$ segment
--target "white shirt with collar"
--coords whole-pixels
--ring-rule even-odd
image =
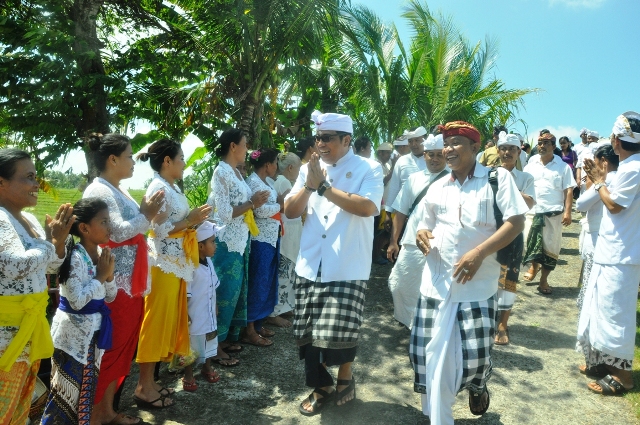
[[[392,206],[393,210],[408,216],[406,227],[401,241],[401,245],[416,245],[417,226],[419,221],[419,217],[418,212],[419,206],[418,204],[413,212],[409,211],[415,200],[429,182],[433,181],[441,172],[431,174],[427,168],[422,172],[417,172],[412,174],[406,181]],[[444,170],[450,171],[446,166]]]
[[[488,180],[488,168],[476,162],[475,168],[462,185],[453,176],[441,178],[432,184],[420,206],[423,215],[417,230],[429,229],[435,238],[431,240],[431,249],[423,272],[421,290],[423,296],[444,300],[451,290],[451,302],[466,302],[487,300],[497,292],[500,266],[494,253],[486,257],[472,279],[464,285],[457,283],[453,277],[455,265],[463,256],[493,235],[496,231],[493,190]],[[528,209],[510,173],[505,168],[497,168],[498,188],[495,199],[505,221],[513,216],[526,214]]]
[[[426,162],[423,156],[421,155],[417,157],[410,152],[398,159],[394,167],[392,176],[387,185],[387,192],[385,200],[385,210],[393,213],[393,209],[391,206],[395,200],[403,185],[410,175],[419,171],[422,171],[426,169]]]
[[[565,203],[564,190],[575,187],[576,183],[571,168],[559,157],[553,154],[553,159],[544,166],[538,154],[529,159],[529,162],[523,171],[533,176],[534,181],[536,204],[532,210],[537,214],[562,211]]]
[[[373,217],[360,217],[346,211],[314,192],[310,196],[307,206],[307,216],[303,227],[299,253],[295,270],[298,275],[310,280],[315,280],[322,262],[322,282],[353,280],[368,280],[371,268],[371,253],[373,241]],[[382,169],[379,163],[357,156],[350,150],[332,166],[320,160],[321,169],[326,170],[328,182],[337,189],[364,197],[373,202],[379,212],[383,191],[383,179]],[[308,165],[304,164],[301,168],[295,184],[286,199],[290,198],[302,190],[307,179]]]
[[[619,264],[640,265],[640,227],[637,222],[640,215],[640,154],[635,154],[620,162],[617,172],[611,183],[609,188],[611,200],[625,209],[616,214],[612,214],[603,205],[603,213],[594,254],[594,263],[612,265]]]

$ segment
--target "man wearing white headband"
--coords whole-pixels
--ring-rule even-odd
[[[387,203],[384,208],[389,213],[393,212],[391,205],[400,191],[402,186],[410,175],[416,172],[426,170],[426,164],[423,158],[424,148],[423,149],[424,136],[428,133],[424,127],[418,127],[411,130],[406,130],[403,135],[409,146],[411,152],[399,158],[395,164],[391,178],[388,185]],[[387,213],[386,221],[390,224],[391,216]]]
[[[603,214],[594,251],[593,264],[586,289],[578,325],[578,350],[584,353],[586,364],[580,368],[581,372],[601,379],[588,384],[588,389],[603,395],[621,395],[633,387],[632,366],[634,358],[638,280],[640,273],[640,227],[637,220],[640,214],[640,114],[630,111],[618,116],[612,130],[611,144],[620,161],[618,169],[608,188],[605,172],[590,159],[584,160],[584,171],[592,182],[604,205]]]
[[[411,330],[417,300],[419,296],[423,270],[426,258],[416,245],[417,226],[421,216],[419,206],[430,185],[435,181],[449,173],[443,153],[443,140],[442,135],[429,135],[424,144],[424,159],[427,167],[424,171],[411,174],[402,187],[392,206],[395,213],[393,218],[392,233],[386,257],[395,264],[389,277],[389,288],[392,294],[394,306],[394,318]],[[404,227],[405,229],[400,248],[397,243]]]
[[[410,152],[408,141],[404,136],[400,136],[400,137],[393,141],[394,151],[392,155],[392,160],[397,160],[398,158],[407,154]]]
[[[353,129],[351,118],[340,114],[325,114],[315,111],[311,117],[316,127],[316,144],[318,152],[313,154],[309,162],[302,166],[295,184],[285,199],[284,212],[288,218],[298,218],[307,210],[307,217],[303,227],[299,255],[295,266],[296,278],[294,286],[296,301],[293,329],[295,339],[305,363],[306,385],[315,389],[299,406],[300,413],[307,416],[318,414],[324,406],[334,399],[339,406],[351,402],[356,397],[355,384],[351,366],[356,354],[360,326],[362,322],[366,286],[370,275],[374,216],[379,213],[383,191],[383,178],[380,164],[355,155],[350,146]],[[339,366],[337,386],[328,370],[326,366]]]
[[[516,296],[516,290],[523,253],[524,241],[522,232],[516,237],[512,252],[497,256],[500,263],[501,271],[498,283],[498,322],[495,340],[495,345],[505,345],[509,343],[508,321]],[[507,134],[505,131],[499,133],[497,146],[500,157],[501,166],[510,172],[520,194],[530,210],[535,204],[535,193],[533,176],[516,168],[516,164],[521,152],[520,145],[521,141],[517,134]]]

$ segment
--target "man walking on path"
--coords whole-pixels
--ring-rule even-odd
[[[527,215],[527,222],[525,226],[525,237],[526,249],[523,264],[532,263],[524,278],[528,281],[533,281],[539,271],[542,270],[539,284],[537,290],[544,295],[549,295],[553,292],[548,283],[548,277],[550,273],[556,266],[561,247],[562,237],[562,227],[571,224],[571,215],[573,196],[573,189],[576,185],[571,169],[561,158],[554,154],[557,139],[550,133],[543,133],[538,140],[538,155],[531,157],[527,165],[523,171],[533,176],[534,180],[536,206]]]
[[[343,405],[356,398],[355,383],[351,368],[355,357],[363,312],[366,286],[371,270],[371,254],[373,239],[373,218],[379,212],[383,190],[382,170],[380,164],[355,155],[350,146],[353,127],[350,116],[315,111],[311,116],[316,126],[316,143],[319,155],[314,153],[309,162],[301,168],[297,181],[285,201],[285,213],[288,218],[297,218],[306,210],[307,216],[302,232],[299,255],[296,262],[294,334],[301,358],[305,363],[306,385],[315,389],[299,406],[300,413],[309,416],[317,414],[329,401],[336,399],[337,405]],[[335,389],[332,377],[326,366],[339,366],[337,385]]]
[[[489,170],[474,159],[480,146],[480,135],[476,128],[467,122],[457,121],[448,123],[441,128],[444,139],[444,156],[452,174],[433,183],[423,201],[423,216],[418,226],[417,245],[427,257],[422,279],[421,293],[411,334],[410,355],[415,373],[414,391],[422,393],[422,408],[433,424],[450,425],[454,423],[452,408],[457,393],[465,389],[469,390],[469,406],[471,413],[482,416],[487,410],[491,401],[485,384],[492,372],[490,354],[495,329],[496,295],[500,270],[495,252],[507,245],[523,230],[524,214],[528,209],[509,172],[501,167],[497,169],[498,190],[495,194],[489,181]],[[498,230],[493,207],[495,201],[505,221]]]
[[[626,112],[618,117],[613,127],[611,144],[620,161],[618,170],[609,187],[606,183],[606,172],[597,166],[593,160],[585,159],[584,170],[592,182],[604,205],[603,215],[594,253],[594,260],[586,290],[579,320],[577,349],[584,354],[586,365],[581,368],[582,373],[603,379],[587,384],[590,390],[605,395],[620,395],[633,388],[632,365],[634,354],[638,284],[640,273],[640,227],[637,220],[640,214],[640,113]]]
[[[424,149],[423,145],[424,137],[427,133],[425,127],[420,127],[407,131],[406,130],[402,137],[409,142],[410,153],[403,156],[398,159],[394,166],[391,178],[388,185],[385,209],[387,212],[387,221],[391,221],[390,213],[394,211],[391,206],[406,180],[412,174],[426,169],[426,164],[423,157]]]
[[[392,206],[395,212],[393,220],[391,241],[387,250],[387,258],[395,263],[389,278],[389,286],[393,299],[395,319],[407,327],[411,329],[422,276],[422,272],[426,259],[422,253],[415,244],[417,229],[417,225],[421,215],[417,207],[431,184],[448,173],[443,153],[443,140],[442,135],[430,135],[424,143],[424,153],[427,169],[422,172],[413,173],[406,181]],[[402,248],[398,247],[398,240],[404,227],[405,229],[401,244]]]
[[[522,233],[516,237],[517,243],[509,253],[505,253],[505,258],[498,258],[500,265],[500,273],[498,295],[498,311],[499,319],[495,341],[495,345],[505,345],[509,343],[508,319],[516,297],[516,285],[518,281],[523,252],[524,241]],[[517,159],[520,155],[520,138],[515,134],[507,134],[503,132],[499,133],[498,148],[501,160],[501,166],[510,172],[519,191],[528,208],[532,209],[535,204],[535,197],[534,180],[531,175],[516,168]]]

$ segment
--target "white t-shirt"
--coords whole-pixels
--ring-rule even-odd
[[[416,157],[412,152],[399,158],[394,167],[392,176],[387,186],[387,195],[385,207],[385,211],[394,212],[391,206],[395,200],[403,185],[410,175],[416,172],[426,170],[426,162],[423,156]]]
[[[609,190],[612,201],[625,208],[620,212],[614,215],[603,206],[603,215],[594,254],[594,262],[601,264],[623,264],[640,265],[640,227],[638,223],[640,216],[640,154],[634,154],[620,163],[616,174],[611,183]]]
[[[315,192],[310,195],[307,207],[307,216],[303,227],[299,253],[295,270],[298,275],[310,280],[316,280],[319,267],[322,261],[322,282],[353,280],[368,280],[371,268],[373,240],[373,217],[360,217],[345,211]],[[336,164],[329,165],[320,160],[321,169],[326,170],[327,181],[334,187],[343,191],[361,196],[372,201],[379,213],[383,191],[382,169],[379,163],[355,155],[350,149],[346,155],[338,160]],[[286,199],[295,195],[303,189],[307,178],[308,165],[304,164],[301,168],[298,178]]]
[[[487,256],[473,278],[464,285],[456,283],[453,277],[454,266],[462,256],[476,247],[496,232],[493,190],[488,180],[488,168],[477,162],[473,173],[462,185],[452,176],[442,178],[432,184],[422,202],[423,214],[417,230],[430,229],[434,237],[431,241],[431,251],[428,256],[422,279],[421,292],[423,296],[444,300],[447,292],[451,291],[451,302],[464,302],[485,300],[497,293],[500,268],[495,253]],[[505,221],[513,216],[525,214],[528,209],[510,173],[505,168],[497,168],[498,188],[495,199]]]
[[[530,174],[534,179],[535,193],[536,204],[533,209],[536,214],[551,212],[563,211],[565,201],[564,190],[575,187],[576,183],[570,167],[559,157],[554,155],[552,160],[543,166],[539,154],[530,158],[529,162],[523,171]]]

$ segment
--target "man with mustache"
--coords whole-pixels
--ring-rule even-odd
[[[554,154],[556,139],[552,133],[545,133],[538,138],[538,155],[531,157],[527,165],[523,171],[531,174],[534,178],[536,204],[534,208],[527,216],[527,223],[525,227],[530,229],[526,238],[526,249],[523,264],[532,263],[524,278],[528,281],[533,281],[537,274],[541,270],[541,276],[537,291],[544,295],[549,295],[553,292],[548,283],[548,277],[551,271],[555,269],[560,251],[562,238],[562,226],[567,226],[571,224],[571,213],[573,197],[573,189],[576,185],[571,169],[561,158]]]
[[[415,373],[414,391],[422,393],[422,409],[432,423],[440,425],[454,425],[453,410],[457,392],[469,390],[469,407],[472,414],[481,415],[487,411],[490,401],[486,383],[492,372],[490,354],[495,328],[496,295],[500,268],[495,252],[508,245],[522,230],[524,225],[524,214],[528,209],[509,172],[502,168],[496,169],[497,189],[495,195],[489,180],[490,170],[475,160],[480,144],[480,134],[474,126],[462,121],[453,121],[440,127],[444,140],[443,153],[451,174],[434,182],[430,187],[420,207],[423,212],[418,228],[416,244],[427,257],[411,335],[410,354]],[[502,214],[503,223],[498,230],[494,209],[494,202]]]

